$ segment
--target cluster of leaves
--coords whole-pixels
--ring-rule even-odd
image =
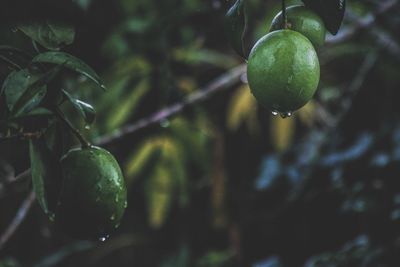
[[[19,131],[23,130],[24,126],[23,122],[26,117],[36,116],[36,119],[43,119],[44,116],[48,116],[54,108],[67,101],[82,114],[88,124],[93,123],[95,116],[95,112],[92,106],[82,101],[75,98],[65,90],[57,86],[57,78],[61,73],[64,68],[70,69],[78,73],[87,77],[95,82],[101,87],[105,87],[98,75],[85,63],[81,60],[71,55],[64,52],[58,51],[62,46],[73,43],[74,37],[74,32],[73,28],[60,24],[46,21],[45,23],[37,23],[19,26],[18,29],[32,39],[33,44],[36,48],[37,54],[33,56],[17,48],[6,46],[0,46],[1,60],[9,66],[12,70],[5,79],[0,91],[1,99],[7,105],[2,105],[0,112],[1,121],[0,128],[3,135],[10,134],[14,131]],[[48,50],[44,52],[40,52],[38,45]]]

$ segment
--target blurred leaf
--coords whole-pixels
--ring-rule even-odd
[[[177,117],[172,120],[169,129],[175,138],[179,143],[184,151],[184,156],[181,157],[182,163],[186,165],[192,164],[198,168],[203,172],[209,169],[211,156],[210,149],[211,144],[210,141],[213,136],[212,130],[207,118],[199,112],[196,118],[189,121],[181,117]]]
[[[22,266],[21,264],[14,259],[12,258],[5,258],[0,260],[0,267],[18,267]]]
[[[111,130],[115,129],[119,127],[127,121],[133,115],[135,110],[139,104],[144,95],[148,92],[150,88],[149,83],[147,79],[142,79],[136,86],[130,90],[130,94],[119,100],[121,102],[117,105],[112,105],[114,106],[110,112],[111,115],[109,115],[106,124],[107,129]]]
[[[146,165],[150,160],[154,154],[156,152],[160,150],[161,146],[160,140],[151,138],[145,141],[128,159],[124,169],[125,169],[124,173],[125,173],[128,185],[132,183],[146,166]]]
[[[38,202],[43,210],[51,219],[54,218],[54,214],[58,196],[59,190],[58,178],[60,178],[58,158],[54,156],[47,146],[44,138],[43,137],[36,140],[30,140],[30,155],[31,163],[32,183]]]
[[[286,118],[284,119],[278,116],[273,116],[275,117],[271,117],[270,132],[271,130],[271,142],[274,147],[276,151],[280,152],[284,151],[289,148],[289,147],[292,143],[295,131],[295,118],[291,117],[292,118]]]
[[[47,21],[42,23],[36,22],[18,26],[18,28],[29,37],[44,47],[51,50],[57,50],[62,46],[71,44],[74,40],[75,34],[73,27],[64,24],[53,22]]]
[[[310,100],[308,103],[297,112],[299,119],[301,122],[309,127],[310,127],[314,124],[315,118],[316,106],[314,100]]]
[[[355,143],[348,148],[342,151],[336,151],[328,154],[321,158],[320,163],[323,166],[334,166],[344,162],[355,160],[359,158],[369,151],[369,150],[374,143],[375,139],[373,133],[363,133],[356,139]]]
[[[269,189],[275,185],[279,177],[282,173],[282,167],[280,161],[280,159],[275,155],[269,155],[263,159],[260,170],[260,174],[256,180],[256,181],[255,185],[256,189],[261,190]]]
[[[238,54],[244,58],[247,58],[248,54],[246,50],[245,40],[244,39],[246,34],[247,28],[247,19],[246,0],[236,0],[232,7],[228,10],[226,14],[224,23],[226,34],[231,45]]]
[[[189,267],[190,265],[190,252],[188,246],[182,246],[177,253],[169,257],[163,262],[161,263],[161,267]]]
[[[78,6],[85,10],[88,9],[92,2],[92,0],[72,0],[76,3],[77,3]]]
[[[274,256],[267,259],[254,264],[252,267],[283,267],[283,265],[278,257]]]
[[[64,52],[46,52],[40,54],[33,58],[32,62],[36,62],[56,64],[64,66],[70,69],[87,77],[93,81],[97,84],[103,89],[105,89],[105,85],[97,74],[93,69],[80,59],[73,56]]]
[[[82,115],[84,119],[87,124],[88,125],[92,124],[95,120],[96,116],[96,112],[92,106],[80,100],[76,99],[66,91],[64,90],[62,90],[63,94],[67,97],[68,100],[78,112]]]
[[[236,90],[230,101],[228,105],[227,116],[227,126],[230,131],[236,131],[240,126],[243,122],[250,120],[252,122],[248,125],[250,132],[258,132],[259,128],[257,118],[257,103],[254,97],[251,93],[249,88],[247,84],[243,84]]]
[[[208,64],[223,68],[224,69],[228,69],[233,67],[237,65],[238,61],[234,58],[230,56],[217,51],[206,49],[201,49],[197,47],[191,47],[189,48],[179,48],[174,50],[173,53],[175,60],[186,63],[191,65],[202,64]]]
[[[38,263],[32,266],[35,267],[46,267],[59,266],[66,258],[77,254],[77,253],[89,250],[95,247],[96,244],[92,242],[88,241],[79,241],[72,243],[63,247],[54,253],[47,255]]]
[[[154,167],[154,171],[151,177],[148,178],[147,183],[146,189],[148,212],[148,219],[150,226],[156,229],[160,228],[164,223],[166,219],[171,205],[173,194],[173,179],[172,174],[169,170],[168,166],[164,164],[158,164]]]
[[[334,35],[336,35],[342,23],[344,15],[346,4],[346,0],[332,0],[328,1],[322,0],[302,0],[306,6],[313,10],[319,15],[320,15],[324,22],[327,29]]]
[[[195,266],[198,267],[221,267],[226,266],[226,264],[230,261],[231,261],[233,255],[231,251],[210,251],[205,255],[200,258],[197,262]]]

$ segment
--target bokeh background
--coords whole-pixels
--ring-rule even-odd
[[[246,84],[244,62],[230,47],[224,34],[223,17],[233,0],[77,0],[58,5],[37,3],[33,9],[7,6],[7,2],[0,3],[1,14],[6,18],[0,30],[0,43],[19,47],[28,51],[34,51],[28,37],[13,28],[13,16],[24,14],[40,17],[40,12],[63,16],[75,25],[76,33],[75,42],[63,50],[84,60],[97,71],[104,80],[108,90],[103,92],[93,84],[71,72],[62,75],[62,86],[94,106],[98,114],[96,123],[87,130],[78,115],[67,109],[69,115],[89,139],[101,143],[116,156],[124,172],[129,192],[129,204],[120,228],[105,242],[74,240],[57,231],[35,202],[20,226],[0,251],[0,267],[35,266],[103,266],[218,267],[229,266],[282,267],[304,266],[309,267],[368,267],[400,266],[400,6],[397,0],[348,0],[344,25],[337,36],[327,35],[327,44],[318,50],[321,66],[321,81],[314,99],[290,118],[284,119],[272,116],[269,111],[257,105]],[[0,141],[0,235],[8,227],[31,188],[29,179],[10,184],[7,179],[30,168],[27,142],[19,140]],[[181,103],[191,94],[214,87],[223,77],[223,81],[214,94],[207,94],[205,101],[188,106],[183,112],[145,128],[107,140],[110,134],[175,103]],[[280,8],[279,0],[249,0],[249,45],[268,32],[270,21]],[[6,78],[7,68],[0,67],[1,79]]]

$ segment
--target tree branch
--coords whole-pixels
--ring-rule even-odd
[[[240,81],[240,77],[246,72],[246,65],[242,64],[219,77],[213,81],[207,86],[189,95],[182,101],[162,109],[154,113],[148,117],[140,120],[135,123],[125,126],[109,134],[96,139],[94,143],[98,145],[107,145],[125,136],[133,133],[141,129],[151,126],[179,113],[187,107],[205,100],[209,98],[212,95]]]
[[[0,250],[1,250],[13,234],[15,233],[19,226],[25,218],[31,207],[35,199],[35,195],[33,191],[31,191],[23,202],[18,211],[16,215],[8,227],[2,235],[1,234],[0,241]]]

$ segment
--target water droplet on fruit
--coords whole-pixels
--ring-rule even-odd
[[[271,110],[271,114],[274,116],[277,116],[279,113],[277,111],[273,110],[272,112]]]
[[[100,236],[99,241],[103,242],[107,240],[109,237],[109,235],[105,235],[101,237]]]
[[[287,118],[292,116],[292,112],[282,112],[281,114],[280,112],[280,116],[283,118]]]

